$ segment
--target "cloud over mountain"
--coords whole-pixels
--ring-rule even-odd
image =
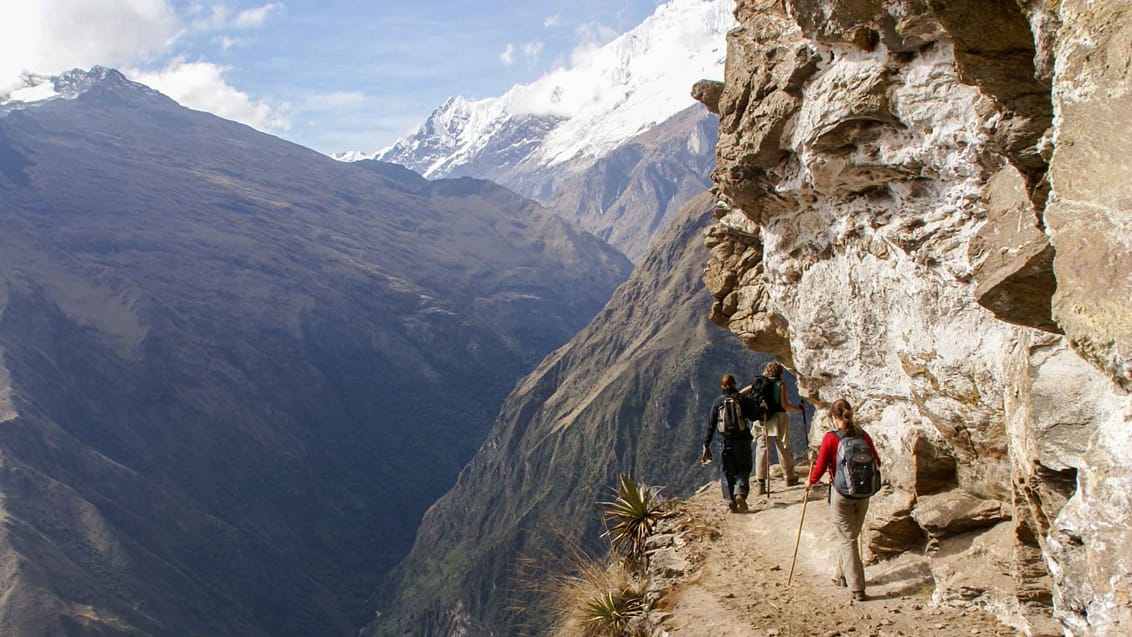
[[[214,113],[268,132],[284,132],[290,125],[287,105],[274,105],[255,99],[231,84],[225,76],[229,67],[204,60],[187,60],[180,47],[187,38],[204,34],[217,38],[223,49],[245,41],[223,34],[256,30],[284,6],[278,2],[237,10],[224,4],[192,5],[182,10],[167,0],[121,0],[109,3],[80,0],[31,0],[4,4],[0,11],[0,104],[9,93],[35,85],[29,74],[49,76],[73,69],[100,65],[127,69],[127,75],[166,94],[185,106]]]

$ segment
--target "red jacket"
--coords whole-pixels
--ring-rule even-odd
[[[812,485],[819,481],[823,473],[828,473],[831,484],[833,480],[834,466],[836,462],[838,448],[840,439],[836,433],[831,431],[824,435],[819,453],[808,480],[808,485]],[[880,466],[880,460],[873,442],[868,434],[863,429],[859,431],[872,451],[878,467]]]

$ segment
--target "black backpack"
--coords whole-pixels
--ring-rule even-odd
[[[743,433],[749,431],[749,423],[745,414],[742,399],[738,394],[725,394],[721,400],[717,415],[717,428],[728,439],[739,437]]]
[[[839,432],[834,432],[839,439],[834,470],[833,486],[844,497],[855,499],[868,498],[881,489],[881,477],[873,452],[861,433],[846,436]]]
[[[760,375],[752,382],[751,387],[750,397],[760,413],[757,419],[762,420],[771,415],[783,411],[776,387],[777,381],[764,375]]]

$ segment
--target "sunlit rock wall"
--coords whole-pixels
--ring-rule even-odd
[[[738,3],[739,28],[730,35],[724,86],[700,83],[693,93],[721,116],[716,183],[721,206],[706,239],[713,253],[704,278],[714,297],[711,317],[754,349],[775,354],[797,374],[803,392],[820,407],[846,396],[881,446],[889,487],[873,502],[868,553],[876,560],[910,549],[936,555],[936,601],[984,605],[1029,634],[1123,635],[1132,633],[1132,358],[1132,102],[1132,3],[1123,1],[923,0],[746,0]],[[987,570],[986,577],[956,576],[961,559]]]

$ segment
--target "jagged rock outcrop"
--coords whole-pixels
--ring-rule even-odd
[[[1119,635],[1132,630],[1132,512],[1125,496],[1132,488],[1132,403],[1129,398],[1132,279],[1128,166],[1132,139],[1123,133],[1132,122],[1130,7],[1125,3],[1015,1],[745,0],[735,10],[741,26],[730,34],[724,87],[718,98],[703,85],[696,92],[721,113],[716,182],[724,206],[707,239],[713,253],[704,278],[715,299],[710,316],[754,349],[775,354],[798,373],[803,393],[821,406],[847,396],[880,445],[892,490],[877,501],[871,533],[875,556],[918,547],[976,550],[986,532],[971,531],[1007,517],[1013,547],[1001,567],[1011,587],[987,587],[974,596],[1029,633],[1042,633],[1051,613],[1073,634]],[[950,599],[949,578],[940,577],[936,599]]]
[[[1056,252],[1054,267],[1058,283],[1053,305],[1054,317],[1079,352],[1117,381],[1126,390],[1132,390],[1132,278],[1127,273],[1132,254],[1132,180],[1128,179],[1132,166],[1132,137],[1127,132],[1132,121],[1132,8],[1125,2],[1103,3],[1069,0],[1042,11],[1040,3],[1033,10],[1053,41],[1053,97],[1057,125],[1052,132],[1053,151],[1048,174],[1052,196],[1042,218]]]

